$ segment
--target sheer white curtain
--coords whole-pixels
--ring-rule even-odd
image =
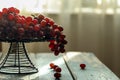
[[[14,6],[18,8],[22,11],[23,14],[27,13],[31,14],[32,13],[40,13],[45,14],[45,15],[54,19],[56,23],[61,24],[64,28],[64,32],[67,36],[68,43],[66,48],[68,52],[69,51],[79,51],[92,52],[104,63],[114,72],[119,76],[120,76],[120,63],[119,65],[120,57],[120,21],[120,0],[28,0],[2,0],[0,2],[1,7],[0,5],[1,10],[4,7]],[[49,51],[48,47],[48,43],[40,43],[37,45],[35,45],[39,43],[34,43],[35,44],[30,43],[29,47],[29,51],[34,52],[36,52]],[[33,47],[34,45],[34,49]]]

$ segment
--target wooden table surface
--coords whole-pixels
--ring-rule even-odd
[[[0,80],[55,80],[54,76],[53,76],[55,72],[51,69],[50,69],[49,65],[51,62],[61,67],[62,69],[62,73],[61,71],[62,77],[61,76],[60,80],[120,80],[115,74],[102,63],[101,62],[93,53],[77,52],[67,52],[66,55],[64,54],[58,56],[54,56],[52,53],[34,54],[30,54],[30,57],[35,66],[37,67],[39,71],[38,73],[22,75],[14,74],[4,74],[0,73]],[[86,69],[84,70],[80,69],[79,65],[82,63],[85,63],[86,65]]]

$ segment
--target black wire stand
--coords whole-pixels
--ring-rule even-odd
[[[3,60],[0,65],[0,73],[16,74],[24,74],[37,73],[38,71],[38,70],[33,64],[30,59],[28,55],[25,47],[24,42],[11,42],[10,45],[9,49],[7,54]]]

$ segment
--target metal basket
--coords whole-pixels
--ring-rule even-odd
[[[16,74],[27,74],[34,73],[38,72],[38,70],[33,64],[30,59],[28,55],[25,47],[24,42],[11,42],[10,45],[9,49],[7,54],[3,60],[0,65],[0,73]]]

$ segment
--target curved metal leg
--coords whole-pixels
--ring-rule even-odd
[[[38,72],[38,69],[35,67],[34,66],[29,57],[25,48],[25,46],[23,42],[11,42],[9,50],[6,56],[3,60],[0,65],[0,73],[10,73],[14,74],[12,73],[17,74],[25,74],[34,73]]]

